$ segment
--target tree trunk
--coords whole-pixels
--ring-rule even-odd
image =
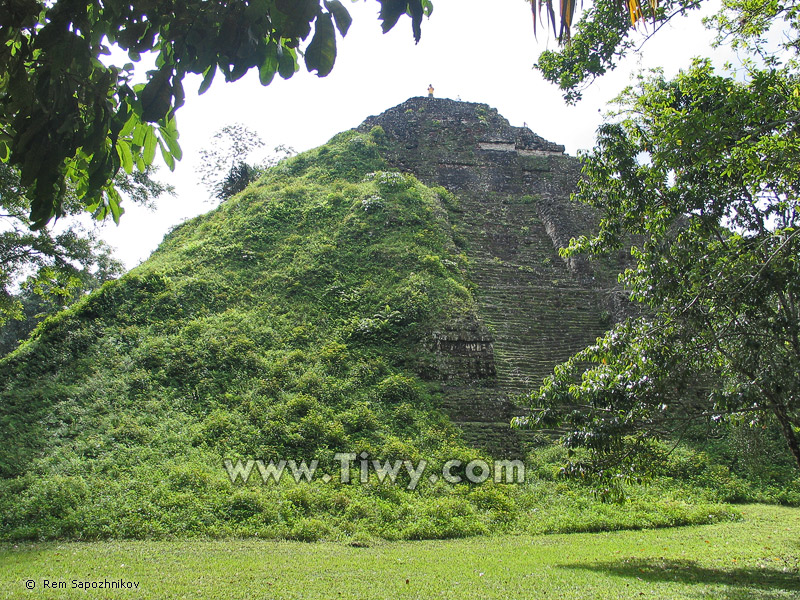
[[[800,470],[800,444],[792,426],[791,420],[788,415],[787,408],[782,404],[777,402],[773,404],[773,410],[781,427],[782,432],[793,455]]]

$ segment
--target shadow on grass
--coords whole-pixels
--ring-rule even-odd
[[[788,593],[794,598],[794,592],[800,592],[800,574],[794,566],[785,571],[773,568],[737,567],[719,569],[704,567],[691,560],[646,559],[629,558],[612,561],[594,563],[559,565],[563,569],[583,569],[619,577],[632,578],[655,583],[660,582],[676,582],[684,585],[727,586],[725,592],[716,591],[712,594],[706,590],[699,590],[703,597],[724,598],[730,600],[786,598]]]

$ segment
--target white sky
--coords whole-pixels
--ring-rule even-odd
[[[357,126],[368,116],[377,114],[414,96],[425,95],[429,82],[435,87],[436,96],[490,104],[515,126],[526,122],[533,131],[552,142],[564,144],[569,155],[593,146],[594,133],[610,100],[630,81],[630,74],[641,68],[663,67],[668,76],[689,65],[692,56],[715,56],[719,64],[730,58],[710,49],[711,33],[702,28],[700,12],[667,26],[645,44],[642,54],[628,58],[620,68],[595,82],[577,106],[566,106],[557,88],[543,80],[532,67],[540,51],[556,44],[540,28],[538,41],[534,38],[529,3],[519,0],[435,0],[432,18],[423,20],[421,43],[414,45],[409,18],[403,17],[391,32],[383,36],[377,16],[379,5],[373,0],[345,3],[354,20],[346,38],[338,40],[338,57],[332,74],[322,79],[301,70],[286,82],[277,76],[270,86],[262,88],[254,71],[235,83],[225,83],[219,73],[208,93],[198,97],[199,77],[186,79],[187,102],[177,113],[184,158],[172,173],[164,165],[157,176],[175,186],[178,196],[161,198],[155,213],[126,203],[120,226],[104,225],[100,234],[117,250],[116,254],[130,269],[150,255],[171,226],[212,208],[195,172],[199,151],[222,126],[240,121],[260,134],[268,149],[282,143],[301,151],[321,145],[338,132]],[[701,14],[710,14],[716,9],[707,7]]]

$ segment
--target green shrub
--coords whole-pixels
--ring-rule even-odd
[[[305,542],[314,542],[330,536],[331,530],[327,524],[321,520],[316,518],[302,518],[293,525],[287,539]]]
[[[407,402],[413,404],[419,401],[421,394],[421,390],[417,380],[411,377],[399,375],[392,375],[382,380],[376,387],[376,396],[379,401],[389,404],[395,404],[403,402]]]
[[[471,504],[462,498],[452,497],[430,499],[418,509],[413,521],[402,532],[402,536],[407,539],[441,539],[465,537],[487,533],[489,529],[479,521]]]

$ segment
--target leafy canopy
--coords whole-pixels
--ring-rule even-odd
[[[123,273],[122,265],[111,257],[111,250],[97,236],[95,231],[86,229],[75,219],[82,211],[82,205],[72,188],[68,186],[60,200],[66,219],[56,228],[43,227],[36,231],[31,231],[28,213],[29,204],[18,170],[7,164],[0,163],[0,294],[0,338],[6,337],[4,329],[8,327],[21,332],[29,332],[32,324],[8,324],[9,319],[28,320],[36,312],[52,312],[68,304],[106,280]],[[144,172],[135,171],[131,174],[117,173],[113,184],[132,201],[143,206],[152,206],[161,195],[174,193],[173,188],[154,179],[155,167],[147,167]],[[32,306],[38,306],[44,310],[32,311]]]
[[[582,90],[596,78],[615,68],[617,62],[638,45],[631,34],[638,29],[651,29],[653,33],[675,17],[684,15],[702,4],[702,0],[650,0],[644,4],[637,0],[598,0],[582,14],[578,22],[574,24],[575,0],[565,0],[560,3],[560,15],[557,22],[552,0],[530,0],[534,16],[534,32],[536,28],[537,15],[543,6],[547,8],[547,17],[561,46],[557,51],[546,50],[541,53],[535,66],[547,80],[558,85],[563,90],[565,101],[572,103],[580,99]]]
[[[143,172],[159,152],[170,169],[181,156],[175,114],[184,101],[183,79],[189,72],[203,75],[200,93],[206,91],[219,71],[226,81],[235,81],[252,69],[257,69],[262,85],[269,85],[276,73],[288,80],[298,69],[301,55],[308,70],[324,77],[332,70],[336,57],[336,31],[345,36],[352,19],[340,0],[197,0],[134,2],[88,0],[84,2],[17,0],[0,5],[0,138],[0,159],[18,170],[29,201],[31,225],[37,229],[64,212],[61,197],[70,185],[86,209],[99,219],[109,215],[117,222],[123,210],[112,178],[121,168],[130,175],[135,168]],[[410,15],[415,39],[419,41],[422,16],[433,9],[429,0],[380,0],[383,31],[390,30],[404,13]],[[135,83],[135,65],[146,56],[154,57],[155,68],[147,73],[147,82]],[[109,57],[113,47],[124,51],[130,61],[119,66]],[[309,40],[303,52],[300,43]]]
[[[721,34],[762,60],[744,63],[745,77],[717,73],[707,60],[700,60],[669,82],[660,72],[645,77],[619,97],[619,113],[600,128],[595,149],[583,158],[583,178],[576,198],[597,208],[603,217],[596,235],[573,240],[566,253],[602,253],[633,244],[636,267],[627,270],[619,279],[634,300],[645,307],[644,316],[627,320],[558,369],[533,396],[534,414],[521,424],[567,427],[564,443],[570,449],[589,449],[589,461],[573,461],[571,470],[606,475],[641,464],[642,450],[654,439],[681,435],[693,425],[729,420],[764,426],[776,423],[800,469],[800,248],[800,140],[796,121],[800,110],[800,74],[794,53],[797,47],[797,10],[783,8],[785,43],[768,55],[765,36],[778,13],[756,14],[751,2],[738,2],[715,20]]]

